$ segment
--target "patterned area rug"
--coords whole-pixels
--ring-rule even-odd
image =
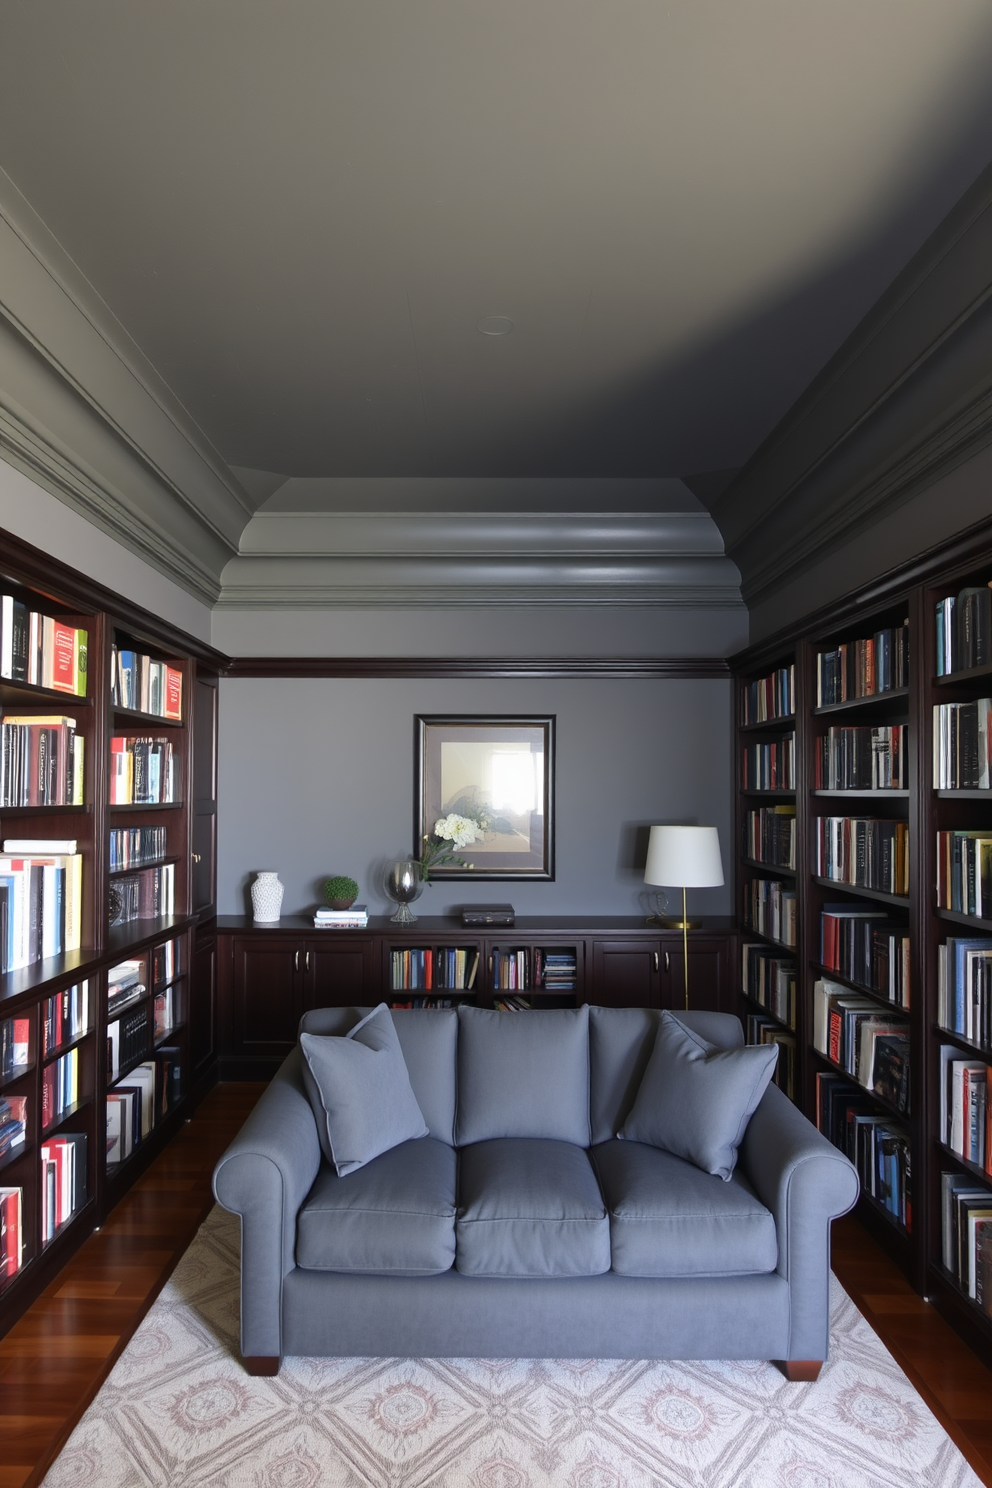
[[[250,1379],[237,1361],[239,1230],[235,1218],[215,1208],[45,1480],[45,1488],[200,1488],[551,1488],[939,1488],[981,1488],[978,1479],[840,1287],[834,1282],[832,1358],[815,1385],[791,1385],[765,1362],[696,1364],[618,1361],[394,1360],[287,1360],[276,1379]]]

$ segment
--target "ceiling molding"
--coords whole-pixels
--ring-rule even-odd
[[[712,507],[730,555],[742,570],[742,592],[749,605],[761,600],[786,574],[793,578],[894,507],[992,441],[990,406],[992,351],[992,168],[987,169],[925,244]]]
[[[153,368],[12,183],[0,171],[0,355],[5,457],[199,599],[216,598],[220,569],[234,551],[255,504]]]
[[[571,658],[537,659],[366,657],[347,658],[325,657],[239,657],[231,659],[222,674],[233,679],[282,677],[305,678],[393,678],[572,679],[728,679],[732,671],[724,658]]]

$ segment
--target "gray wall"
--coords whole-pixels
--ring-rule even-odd
[[[247,887],[255,870],[275,867],[287,888],[283,908],[288,914],[313,907],[324,875],[347,872],[357,878],[372,913],[384,913],[388,901],[374,887],[377,865],[412,848],[414,715],[418,713],[554,713],[557,717],[557,877],[555,882],[442,882],[424,892],[418,911],[438,915],[464,903],[510,900],[520,914],[642,914],[644,829],[652,822],[671,821],[718,825],[727,869],[731,860],[731,684],[720,680],[530,681],[223,679],[220,694],[219,912],[245,913]],[[706,915],[730,912],[730,888],[690,892],[689,908]]]

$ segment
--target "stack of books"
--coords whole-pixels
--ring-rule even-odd
[[[23,1145],[25,1141],[27,1106],[27,1097],[0,1096],[0,1159],[14,1148]]]
[[[0,600],[0,677],[85,697],[87,689],[87,631],[40,613],[28,610],[26,605],[7,593]]]
[[[316,928],[340,929],[353,928],[363,928],[367,926],[369,917],[367,905],[355,904],[346,910],[336,910],[319,906],[314,916],[314,924]]]

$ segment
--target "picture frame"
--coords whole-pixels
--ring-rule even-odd
[[[451,846],[460,862],[430,867],[431,879],[470,880],[554,880],[554,838],[555,715],[415,715],[415,856],[422,856],[425,837],[433,839],[436,823],[453,813],[472,821],[477,839],[465,847]]]

